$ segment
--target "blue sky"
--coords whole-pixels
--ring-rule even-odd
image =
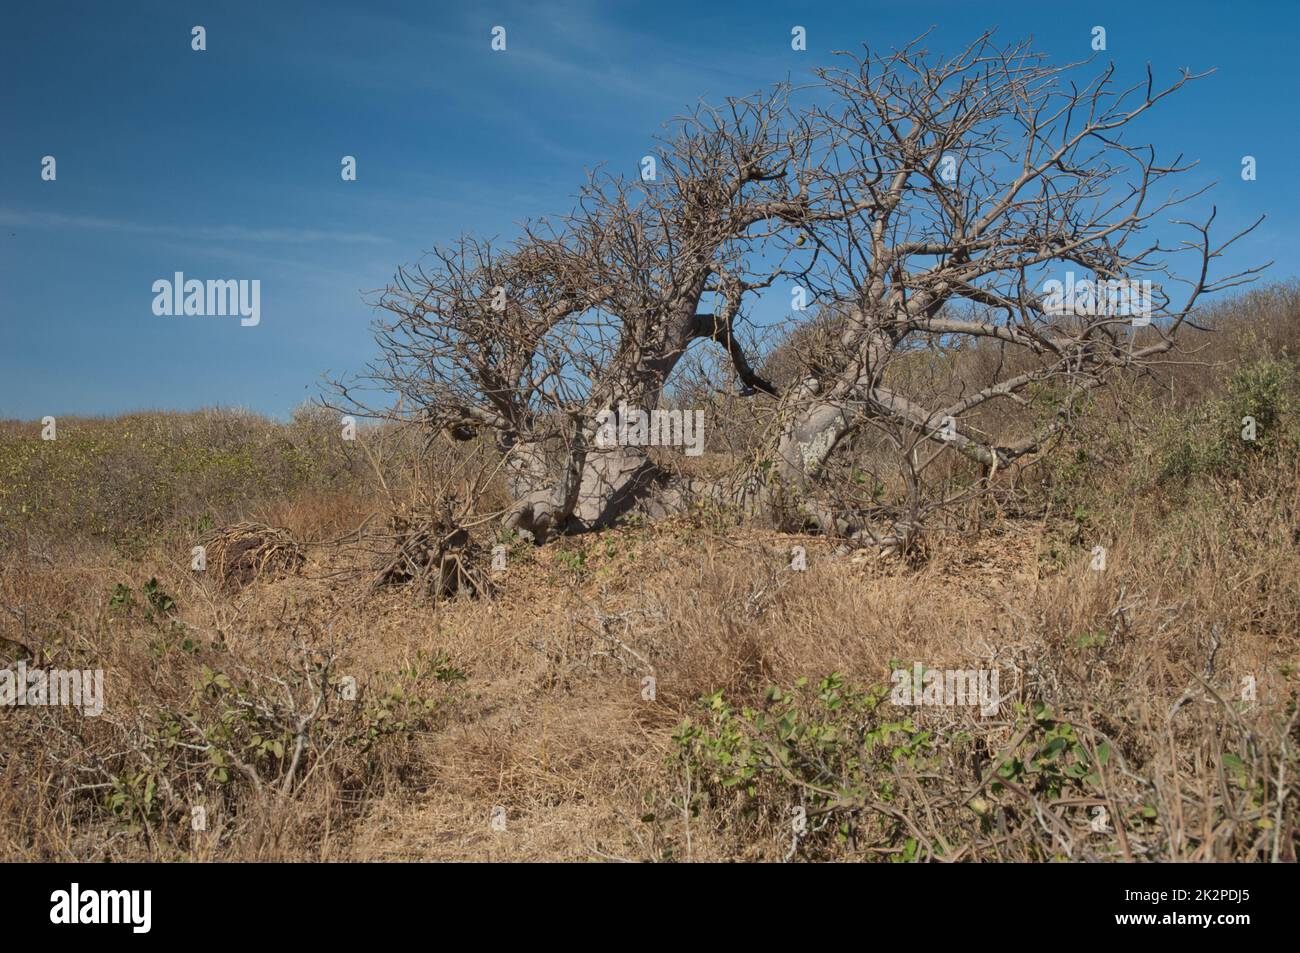
[[[0,419],[238,405],[280,417],[318,392],[322,373],[358,370],[373,353],[365,293],[382,287],[397,267],[465,231],[509,237],[521,218],[566,211],[586,169],[602,164],[634,174],[660,124],[698,99],[741,95],[830,62],[833,49],[897,46],[933,25],[932,50],[954,51],[990,27],[1006,42],[1028,37],[1059,62],[1088,57],[1092,26],[1106,26],[1109,58],[1135,80],[1148,62],[1166,82],[1182,67],[1219,70],[1167,101],[1136,132],[1165,151],[1201,160],[1188,186],[1213,181],[1224,233],[1265,213],[1269,218],[1225,263],[1233,267],[1275,259],[1269,279],[1300,274],[1300,188],[1292,164],[1300,150],[1293,43],[1300,34],[1300,6],[1290,4],[1148,3],[723,3],[233,2],[46,2],[7,8],[0,52]],[[154,316],[152,282],[179,271],[196,278],[260,279],[261,324],[246,329],[235,319]],[[1258,180],[1241,182],[1240,162],[1247,153],[1258,160]],[[808,52],[790,50],[790,29],[807,27]],[[357,157],[357,182],[339,178],[343,155]],[[507,52],[489,49],[494,25],[507,28]],[[191,27],[207,29],[207,51],[191,51]],[[57,159],[57,181],[40,180],[44,155]]]

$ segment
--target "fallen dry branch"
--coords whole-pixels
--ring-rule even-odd
[[[483,548],[475,543],[468,530],[448,518],[421,518],[394,514],[391,520],[393,532],[394,552],[382,556],[368,595],[385,586],[415,583],[428,591],[430,597],[436,601],[464,592],[474,597],[490,592],[490,580],[478,567],[484,555]]]
[[[238,591],[257,579],[265,577],[271,578],[299,570],[305,559],[302,548],[286,530],[254,522],[243,522],[212,531],[203,540],[208,566],[215,574],[221,586],[228,591]]]

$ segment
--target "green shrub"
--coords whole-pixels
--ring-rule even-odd
[[[771,687],[761,708],[734,708],[720,691],[702,699],[703,720],[683,722],[675,735],[677,761],[696,792],[689,807],[695,816],[710,813],[720,825],[764,830],[789,844],[786,855],[827,858],[853,853],[899,861],[963,857],[999,838],[1019,840],[1022,859],[1057,859],[1056,843],[1042,835],[1039,819],[1042,804],[1074,804],[1072,822],[1087,825],[1086,805],[1099,803],[1106,790],[1102,777],[1114,759],[1111,743],[1058,716],[1043,702],[1002,700],[1007,709],[996,722],[963,724],[946,711],[934,728],[921,727],[911,713],[891,704],[889,686],[857,687],[833,673],[813,686],[801,678],[790,691]],[[1159,814],[1150,804],[1134,802],[1123,817],[1127,830],[1145,830]]]
[[[1242,477],[1252,459],[1277,453],[1300,444],[1300,423],[1296,415],[1297,377],[1295,365],[1283,360],[1265,359],[1239,367],[1228,381],[1225,395],[1209,402],[1186,416],[1169,420],[1159,429],[1158,478],[1162,483],[1186,482],[1206,478],[1228,479]],[[1253,419],[1253,435],[1247,430],[1248,418]]]

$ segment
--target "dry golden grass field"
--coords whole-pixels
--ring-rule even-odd
[[[0,423],[0,665],[104,670],[105,710],[96,718],[66,707],[0,707],[0,857],[9,860],[440,860],[1295,861],[1300,772],[1297,688],[1300,684],[1300,370],[1300,289],[1282,285],[1226,304],[1179,360],[1154,378],[1118,381],[1049,457],[1021,469],[1006,493],[973,505],[960,523],[905,558],[746,525],[706,512],[563,539],[540,547],[508,539],[504,571],[490,568],[495,523],[472,526],[473,575],[482,590],[435,601],[418,583],[376,585],[416,472],[378,429],[342,445],[332,417],[306,411],[284,424],[230,411],[58,421],[58,438],[42,442],[38,422]],[[998,709],[893,705],[890,673],[920,663],[926,670],[998,669]],[[1257,419],[1259,438],[1241,441],[1239,419]],[[806,547],[807,571],[790,569],[794,545]],[[192,569],[194,546],[207,545],[206,569]],[[1094,546],[1105,547],[1105,569],[1092,569]],[[238,531],[262,533],[242,551]]]

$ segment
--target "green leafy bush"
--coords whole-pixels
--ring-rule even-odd
[[[1265,359],[1239,367],[1229,379],[1226,394],[1205,404],[1185,417],[1169,419],[1159,430],[1159,481],[1171,483],[1207,478],[1239,478],[1253,459],[1300,445],[1300,423],[1297,419],[1297,374],[1294,366],[1284,360]],[[1249,432],[1247,418],[1253,420],[1253,434]]]
[[[965,726],[947,710],[932,729],[918,724],[919,717],[891,704],[888,686],[856,687],[834,673],[812,686],[801,678],[790,691],[771,687],[760,708],[734,707],[719,691],[702,699],[703,718],[686,720],[675,733],[676,761],[693,792],[688,808],[694,818],[708,817],[747,840],[756,834],[787,841],[787,857],[830,858],[857,855],[900,861],[973,858],[996,842],[1019,841],[1020,859],[1059,859],[1058,843],[1039,823],[1049,805],[1068,821],[1069,837],[1086,836],[1095,806],[1106,802],[1106,774],[1117,770],[1112,742],[1057,716],[1042,702],[1004,702],[1012,710],[994,724],[1008,741],[999,749],[991,726]],[[1158,811],[1148,803],[1133,801],[1123,820],[1126,830],[1138,832],[1156,822]]]

